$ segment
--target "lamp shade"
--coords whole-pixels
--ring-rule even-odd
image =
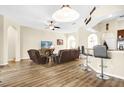
[[[55,21],[62,22],[71,22],[79,18],[79,16],[80,16],[78,12],[67,6],[65,6],[55,12],[52,16],[52,17]]]

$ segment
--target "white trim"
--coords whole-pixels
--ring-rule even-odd
[[[25,58],[20,58],[20,60],[27,59],[31,59],[28,57],[23,57]]]
[[[19,59],[14,60],[17,62],[21,60]]]
[[[0,59],[0,66],[3,66],[8,64],[8,61]]]
[[[110,76],[121,79],[124,79],[124,77],[112,74],[104,72],[106,73],[103,74]],[[100,73],[100,71],[95,69],[93,66],[89,65],[89,67],[91,67],[95,72]]]
[[[107,73],[103,73],[109,76],[115,77],[121,79],[123,79],[124,81],[124,77],[112,74]]]
[[[4,63],[0,64],[0,66],[4,66],[9,64],[7,63]]]
[[[20,61],[20,58],[16,58],[15,61]],[[8,59],[8,61],[13,61],[13,59]]]

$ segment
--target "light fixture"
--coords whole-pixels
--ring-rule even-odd
[[[70,22],[74,21],[80,17],[78,16],[80,16],[78,12],[73,9],[68,5],[64,5],[60,8],[62,9],[57,10],[52,16],[53,19],[58,22]]]
[[[54,25],[49,25],[49,29],[52,29],[50,30],[54,29]]]

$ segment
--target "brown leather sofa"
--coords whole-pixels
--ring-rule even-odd
[[[63,49],[65,50],[60,50],[58,53],[58,55],[54,55],[53,57],[53,61],[56,63],[61,63],[65,62],[72,61],[79,58],[79,50],[77,49]]]
[[[44,64],[49,62],[49,58],[45,56],[40,55],[39,51],[34,49],[31,49],[27,51],[31,60],[36,63],[39,64]]]

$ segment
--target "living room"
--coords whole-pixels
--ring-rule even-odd
[[[124,5],[10,5],[0,5],[0,66],[0,86],[3,87],[64,87],[124,87],[123,60],[124,47],[123,42],[124,30],[124,21],[123,17]],[[67,8],[73,11],[75,17],[77,14],[77,18],[72,16],[67,15],[67,18],[61,18],[57,19],[52,15],[58,11],[64,9],[62,8]],[[95,55],[95,46],[102,45],[102,48],[106,49],[106,53],[109,54],[108,57],[103,56],[104,52],[100,55]],[[101,74],[97,77],[97,72]]]

